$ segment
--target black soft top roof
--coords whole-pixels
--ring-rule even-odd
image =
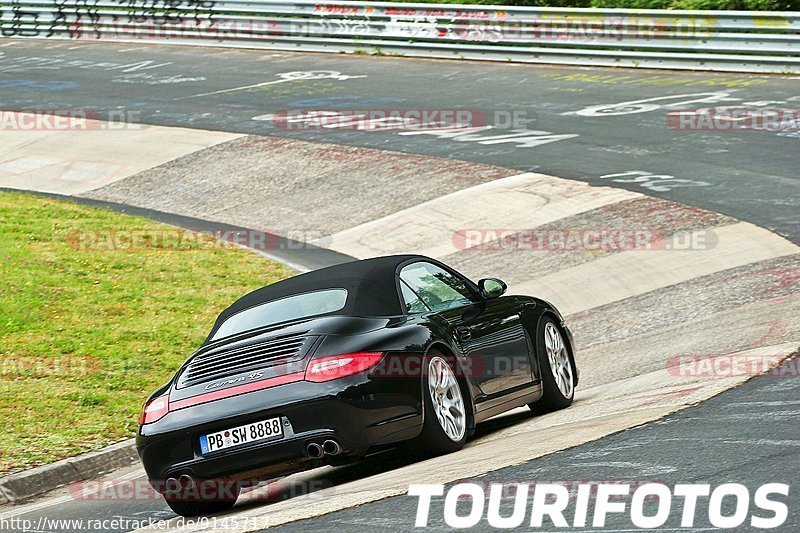
[[[258,289],[238,299],[219,315],[209,336],[210,339],[222,323],[236,313],[263,303],[302,293],[331,288],[345,288],[348,294],[345,306],[339,313],[355,316],[388,316],[404,314],[396,288],[395,275],[400,265],[411,260],[432,260],[424,256],[416,255],[396,255],[349,262],[298,275]]]

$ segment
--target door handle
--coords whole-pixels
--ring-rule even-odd
[[[470,328],[462,326],[455,329],[458,340],[465,342],[470,340],[472,335]]]

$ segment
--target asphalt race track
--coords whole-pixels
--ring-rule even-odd
[[[598,185],[605,201],[584,212],[569,213],[574,224],[603,224],[613,220],[620,203],[640,217],[639,206],[646,203],[655,215],[692,211],[673,202],[708,210],[693,214],[701,228],[739,227],[738,220],[749,221],[800,243],[799,190],[800,132],[686,131],[669,127],[667,112],[728,105],[764,108],[800,108],[800,82],[790,77],[656,71],[543,67],[517,65],[108,43],[64,43],[6,40],[0,46],[0,109],[28,111],[86,109],[112,121],[121,116],[147,124],[253,135],[223,139],[215,146],[82,195],[82,202],[126,199],[139,208],[116,207],[185,227],[203,228],[207,218],[231,227],[268,227],[292,208],[293,185],[303,194],[309,183],[279,181],[280,160],[265,174],[279,182],[263,196],[277,199],[259,210],[215,208],[196,199],[197,191],[224,189],[226,165],[250,165],[267,150],[314,160],[329,157],[342,181],[314,191],[336,202],[370,179],[361,194],[373,203],[358,213],[332,209],[307,228],[308,232],[323,228],[334,236],[335,247],[305,264],[312,267],[342,259],[342,254],[367,255],[380,245],[347,233],[424,201],[438,201],[467,188],[477,196],[490,181],[516,180],[554,188],[549,202],[556,211],[561,177]],[[800,423],[795,379],[761,377],[662,420],[539,458],[523,460],[488,473],[463,477],[474,482],[509,480],[711,482],[790,483],[800,478],[796,456]],[[734,313],[736,306],[752,305],[754,322],[774,324],[757,347],[797,339],[791,316],[770,316],[770,309],[796,310],[798,254],[783,251],[739,264],[738,274],[726,277],[714,270],[677,288],[654,285],[620,305],[612,300],[573,305],[578,329],[586,339],[596,373],[585,378],[590,386],[614,384],[599,371],[604,342],[631,340],[624,354],[635,354],[637,337],[651,335],[648,347],[669,343],[669,326],[680,332],[679,322]],[[287,110],[361,110],[366,109],[467,109],[486,122],[467,134],[436,131],[367,131],[345,128],[278,127],[272,118]],[[73,489],[62,489],[22,507],[0,509],[0,517],[79,519],[121,517],[134,520],[160,520],[175,517],[160,499],[76,499]],[[267,498],[276,504],[310,492],[307,505],[321,505],[345,487],[410,465],[391,451],[355,466],[313,471],[271,487]],[[412,530],[417,499],[387,493],[386,499],[279,527],[298,530]],[[530,414],[517,412],[482,424],[478,436],[489,451],[526,427],[534,449],[538,427]],[[190,183],[182,209],[173,209],[157,183]],[[238,516],[269,515],[269,505],[259,501],[237,505]],[[109,473],[108,480],[142,483],[139,467]],[[455,262],[469,274],[490,267],[462,253]],[[272,141],[262,135],[359,147],[352,151],[322,145]],[[781,531],[800,531],[796,493],[789,517]],[[459,161],[472,162],[478,175],[465,179],[450,168]],[[694,389],[679,384],[670,389],[678,406]],[[430,515],[433,529],[443,528],[440,501],[435,501]],[[637,315],[645,317],[636,326],[624,327],[613,322]],[[277,254],[281,260],[303,264],[303,253]],[[635,396],[639,382],[631,381],[619,396]],[[415,154],[404,159],[362,147]],[[73,527],[50,524],[41,531],[74,531]],[[630,524],[614,522],[606,527],[625,532]],[[769,284],[776,271],[782,276],[779,290]],[[501,265],[512,273],[518,257]],[[691,345],[696,339],[686,337],[673,343]],[[397,200],[389,202],[374,191],[383,191]],[[313,492],[324,489],[326,496],[314,499]],[[660,308],[675,316],[658,317]]]
[[[491,483],[561,483],[574,491],[577,484],[613,482],[630,484],[663,483],[673,486],[678,483],[709,483],[715,485],[745,478],[754,483],[780,482],[790,484],[800,476],[800,463],[794,458],[799,444],[796,425],[800,412],[800,379],[762,376],[737,389],[726,392],[700,405],[669,416],[656,423],[633,429],[584,445],[550,455],[543,459],[495,471],[481,477],[459,480],[480,484],[487,492]],[[335,530],[397,531],[398,517],[402,517],[403,530],[409,530],[417,511],[417,498],[405,495],[276,528],[276,532],[324,532]],[[429,519],[429,531],[453,531],[442,522],[443,498],[432,498]],[[638,531],[625,515],[613,515],[606,522],[607,531]],[[800,508],[789,504],[790,515],[781,531],[797,531],[800,527]],[[715,530],[703,516],[704,508],[699,504],[693,531]],[[659,531],[682,531],[678,514]],[[503,516],[511,515],[512,502],[508,501],[501,507]],[[492,530],[485,522],[474,529]],[[724,514],[734,513],[729,501]],[[572,531],[598,531],[592,528],[577,528]],[[469,509],[461,508],[458,515],[468,515]],[[770,420],[767,434],[764,420]]]
[[[234,132],[275,135],[447,157],[620,187],[720,212],[770,229],[799,242],[798,179],[800,132],[726,131],[684,131],[667,126],[668,111],[740,105],[752,108],[796,108],[800,100],[800,81],[796,78],[684,72],[572,68],[351,56],[106,43],[61,43],[11,40],[0,49],[0,98],[5,109],[36,110],[89,109],[101,114],[132,112],[143,123]],[[430,132],[323,131],[276,128],[269,116],[288,110],[359,110],[368,109],[455,109],[480,111],[489,129],[448,139]],[[297,72],[316,73],[310,80]],[[516,112],[517,123],[507,124]]]

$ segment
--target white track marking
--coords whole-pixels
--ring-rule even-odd
[[[344,80],[354,78],[363,78],[367,76],[363,75],[351,76],[342,74],[337,71],[298,71],[278,74],[279,79],[261,83],[244,86],[221,90],[203,93],[178,98],[175,100],[180,100],[235,92],[267,86],[282,83],[296,81],[303,81],[323,79],[331,79]]]
[[[533,173],[526,173],[484,183],[431,200],[384,217],[337,233],[319,241],[331,243],[329,247],[341,252],[361,258],[398,253],[417,253],[434,257],[441,257],[458,251],[469,244],[462,245],[458,233],[470,229],[528,229],[573,215],[629,199],[642,198],[641,194],[611,187],[594,187],[584,183]]]
[[[206,96],[222,94],[240,91],[262,87],[280,83],[283,83],[292,80],[282,79],[245,86],[238,87],[227,89],[204,93],[197,94],[185,97],[180,98],[178,99],[183,99],[196,98]]]
[[[88,129],[36,130],[0,129],[0,187],[4,187],[62,194],[81,194],[202,149],[244,136],[239,134],[170,127],[136,125],[106,129],[105,122],[89,120]]]
[[[784,238],[752,224],[742,222],[712,229],[719,240],[714,248],[694,250],[677,250],[627,251],[613,254],[558,272],[510,287],[515,294],[534,294],[552,302],[563,314],[572,314],[702,276],[757,262],[800,252],[800,248]]]

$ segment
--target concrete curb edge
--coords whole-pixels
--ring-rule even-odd
[[[134,464],[139,459],[135,446],[135,439],[131,438],[104,448],[6,476],[0,478],[0,504],[20,503],[71,483],[96,477],[112,471],[116,469]]]

